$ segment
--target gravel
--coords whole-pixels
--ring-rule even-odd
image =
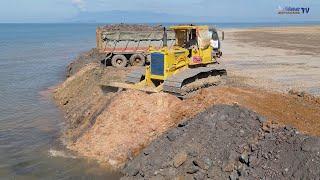
[[[124,177],[121,179],[149,179],[153,178],[160,179],[264,179],[319,179],[320,169],[320,138],[301,134],[293,128],[280,126],[267,122],[265,118],[256,113],[236,105],[232,106],[224,105],[218,105],[212,107],[172,129],[154,141],[147,147],[135,158],[129,162],[122,170]]]

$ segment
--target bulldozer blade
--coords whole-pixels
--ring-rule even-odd
[[[116,93],[114,92],[119,92],[123,90],[123,88],[115,86],[111,84],[109,85],[110,84],[105,85],[104,84],[100,85],[100,87],[104,94],[110,93],[111,92]]]
[[[156,93],[161,91],[162,89],[162,85],[160,88],[160,86],[153,88],[144,86],[143,83],[143,82],[135,84],[122,83],[118,82],[112,82],[106,85],[100,85],[101,89],[105,92],[117,92],[128,89],[138,90],[143,91],[149,93]]]

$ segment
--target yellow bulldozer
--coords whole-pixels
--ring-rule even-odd
[[[135,70],[127,76],[126,83],[120,83],[116,82],[108,84],[108,86],[126,89],[135,89],[150,92],[167,92],[175,95],[179,97],[183,97],[192,92],[205,87],[216,85],[220,83],[220,79],[227,74],[226,69],[217,62],[213,55],[213,48],[210,44],[211,39],[208,26],[196,26],[191,25],[175,26],[169,28],[175,32],[175,45],[169,49],[167,45],[167,34],[164,28],[163,43],[163,48],[157,50],[151,47],[149,48],[150,56],[150,64],[141,69]]]

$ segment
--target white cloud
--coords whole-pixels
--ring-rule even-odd
[[[86,11],[86,4],[84,0],[73,0],[71,1],[73,5],[77,7],[80,11]]]

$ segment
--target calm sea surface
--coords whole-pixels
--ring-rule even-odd
[[[48,98],[44,97],[42,92],[48,88],[64,80],[64,71],[67,64],[80,52],[85,51],[95,46],[95,29],[98,24],[0,24],[0,179],[118,179],[118,175],[107,170],[93,162],[87,160],[75,158],[65,153],[65,149],[58,140],[63,125],[64,119],[62,114]],[[302,24],[295,24],[241,23],[226,23],[218,25],[218,27],[229,28],[271,26],[292,25],[304,25]]]
[[[64,121],[63,115],[48,98],[43,97],[41,92],[63,80],[65,67],[78,53],[89,49],[95,46],[95,24],[26,24],[0,24],[0,179],[115,179],[117,176],[94,163],[80,159],[76,159],[66,154],[62,146],[58,140]]]

